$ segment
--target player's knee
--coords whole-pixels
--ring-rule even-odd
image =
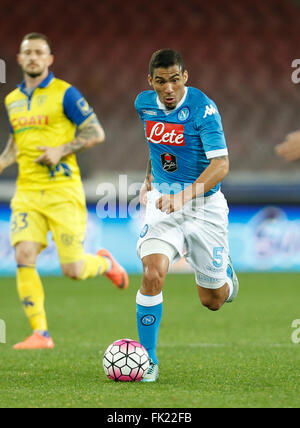
[[[220,310],[223,305],[224,302],[219,299],[208,297],[201,297],[200,299],[203,306],[204,306],[207,308],[212,311],[216,311]]]
[[[17,264],[20,265],[32,265],[36,264],[37,256],[37,251],[32,246],[20,243],[16,247],[16,251],[15,255]]]
[[[75,264],[75,263],[73,264],[61,265],[63,274],[73,280],[80,280],[82,272],[82,265],[80,264]]]
[[[145,294],[155,295],[160,293],[162,289],[164,282],[165,277],[165,273],[159,270],[158,268],[153,267],[151,268],[147,268],[144,273],[143,279],[142,290]]]

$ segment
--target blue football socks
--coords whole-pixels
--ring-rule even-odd
[[[50,335],[48,331],[41,330],[37,330],[41,336],[42,336],[46,338],[50,338]]]
[[[160,324],[161,322],[163,310],[163,297],[162,293],[156,296],[142,295],[139,290],[137,294],[137,325],[140,342],[146,349],[148,352],[149,356],[154,363],[154,364],[158,364],[158,360],[156,352]]]

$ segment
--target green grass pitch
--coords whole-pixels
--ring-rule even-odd
[[[300,276],[296,274],[240,274],[240,295],[234,303],[227,304],[218,312],[210,312],[199,303],[193,275],[178,275],[170,274],[167,278],[164,291],[164,314],[160,332],[158,354],[160,361],[160,379],[156,384],[118,383],[106,379],[102,367],[102,355],[109,344],[117,339],[126,337],[137,339],[135,316],[135,296],[141,280],[140,275],[132,276],[129,290],[121,291],[113,287],[105,277],[79,283],[63,278],[43,278],[46,296],[46,306],[50,331],[56,345],[54,351],[14,351],[12,345],[28,336],[31,332],[18,299],[14,279],[0,278],[0,318],[6,322],[7,344],[0,344],[0,407],[72,407],[137,408],[300,407],[300,345],[292,342],[292,321],[300,318]]]

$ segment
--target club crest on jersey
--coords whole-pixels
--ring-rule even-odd
[[[161,161],[164,171],[169,172],[173,172],[177,171],[178,167],[177,162],[177,157],[174,155],[170,153],[164,153],[160,155],[161,157]]]
[[[146,132],[147,138],[150,143],[156,144],[160,144],[176,146],[185,146],[184,131],[184,127],[182,124],[147,121],[146,128]]]
[[[189,117],[190,115],[190,111],[188,107],[185,107],[179,111],[178,114],[178,120],[182,122],[186,121]]]
[[[48,97],[47,95],[38,95],[37,99],[36,100],[37,105],[39,106],[43,105],[46,101]]]

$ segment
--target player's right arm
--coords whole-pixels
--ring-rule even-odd
[[[15,163],[16,161],[17,148],[13,135],[10,135],[9,139],[3,152],[0,156],[0,174],[8,167]]]
[[[36,159],[35,162],[53,166],[57,165],[61,160],[63,158],[72,154],[76,154],[80,152],[93,147],[97,144],[102,143],[105,139],[105,133],[96,116],[88,123],[83,125],[77,129],[76,138],[70,142],[57,147],[41,147],[43,146],[36,147],[44,153]]]
[[[151,159],[149,159],[148,162],[147,166],[146,175],[145,179],[140,191],[139,200],[141,205],[146,205],[147,201],[147,192],[152,190],[152,183],[153,179],[152,172],[152,166]]]
[[[152,163],[149,155],[149,159],[147,165],[146,176],[144,181],[141,187],[139,197],[139,201],[141,205],[146,205],[147,203],[147,192],[151,191],[152,189],[152,182],[154,178],[153,179],[152,170]],[[143,123],[144,120],[143,105],[143,101],[141,101],[146,93],[150,92],[149,91],[145,91],[137,96],[137,97],[134,104],[138,114]]]

